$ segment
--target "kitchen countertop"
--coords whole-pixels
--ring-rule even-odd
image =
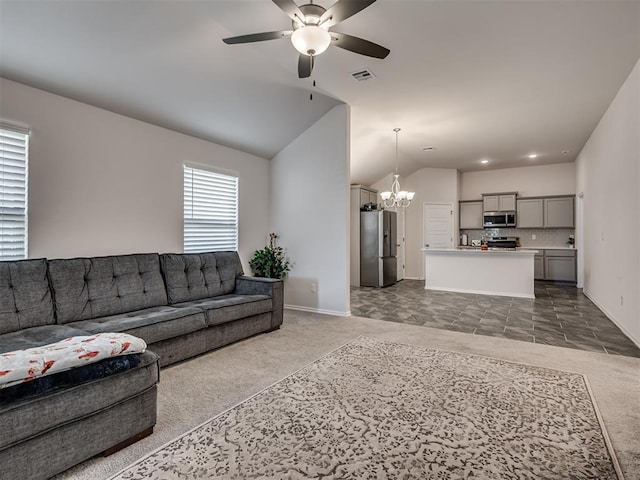
[[[540,252],[536,249],[519,248],[514,250],[502,248],[490,248],[487,250],[483,250],[479,247],[474,247],[463,246],[455,248],[423,248],[420,250],[424,252],[445,253],[456,253],[460,254],[464,253],[469,254],[498,254],[521,255],[534,255]]]
[[[529,249],[548,250],[576,250],[578,249],[567,246],[522,246],[521,248]]]
[[[573,248],[568,246],[529,246],[525,245],[517,248],[531,250],[577,250],[577,248]],[[472,249],[479,250],[481,247],[463,246],[459,246],[455,248],[462,249]]]

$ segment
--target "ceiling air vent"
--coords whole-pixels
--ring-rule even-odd
[[[375,77],[375,76],[369,69],[365,69],[355,72],[353,72],[352,75],[357,81],[363,81],[371,79]]]

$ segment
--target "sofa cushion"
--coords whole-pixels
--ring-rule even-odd
[[[183,335],[206,328],[206,324],[203,312],[196,308],[175,308],[167,306],[161,306],[137,311],[89,320],[74,322],[67,325],[92,333],[115,332],[124,332],[143,339],[149,344]]]
[[[10,333],[0,335],[0,353],[8,352],[42,346],[57,342],[69,337],[87,335],[88,332],[64,325],[50,325],[46,326],[33,327]]]
[[[49,260],[49,271],[56,307],[57,322],[61,324],[114,315],[167,304],[166,292],[159,265],[159,258],[157,254],[137,254],[118,256]]]
[[[46,259],[29,260],[0,262],[0,334],[12,332],[31,327],[55,324],[53,305],[47,274],[47,264]]]
[[[235,289],[235,279],[243,274],[242,266],[237,252],[213,252],[209,253],[183,254],[161,254],[161,263],[166,285],[169,304],[174,304],[232,293]]]
[[[105,377],[112,374],[123,372],[136,366],[140,363],[140,354],[129,354],[104,359],[98,362],[82,366],[50,375],[37,378],[27,382],[5,388],[0,391],[0,408],[16,402],[43,395],[49,392],[72,388],[83,383]]]
[[[0,408],[0,451],[21,441],[41,435],[51,429],[67,426],[73,422],[103,410],[108,410],[114,406],[132,397],[153,387],[158,381],[159,372],[157,355],[150,350],[140,355],[140,362],[133,368],[67,388],[52,391],[39,396],[21,399]],[[116,424],[113,429],[125,428]],[[0,479],[4,472],[0,468]]]
[[[104,333],[93,335],[87,334],[70,337],[41,346],[24,349],[20,349],[0,354],[0,389],[4,389],[40,378],[75,369],[106,359],[123,355],[143,353],[146,349],[146,343],[140,338],[124,333]]]
[[[205,311],[208,326],[218,325],[251,316],[272,311],[273,307],[271,297],[264,295],[238,295],[232,294],[211,298],[197,300],[174,305],[175,307],[186,308],[196,307]]]

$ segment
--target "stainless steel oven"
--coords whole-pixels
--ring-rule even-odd
[[[483,225],[485,228],[506,227],[516,227],[516,211],[504,211],[502,212],[484,212],[483,219]]]

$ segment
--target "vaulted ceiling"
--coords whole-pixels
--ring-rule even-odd
[[[288,39],[242,45],[224,45],[222,37],[291,28],[291,22],[271,0],[150,1],[0,0],[0,76],[268,158],[272,157],[338,103],[351,105],[352,126],[351,182],[371,184],[394,169],[395,144],[394,127],[400,127],[399,171],[405,175],[424,167],[457,168],[463,171],[573,161],[640,56],[640,1],[462,1],[380,0],[333,29],[371,40],[392,50],[385,60],[372,59],[333,47],[318,57],[311,79],[297,79],[297,54]],[[351,74],[368,67],[375,78],[357,82]],[[527,158],[532,152],[540,155],[534,160]],[[328,8],[332,2],[317,1]]]

